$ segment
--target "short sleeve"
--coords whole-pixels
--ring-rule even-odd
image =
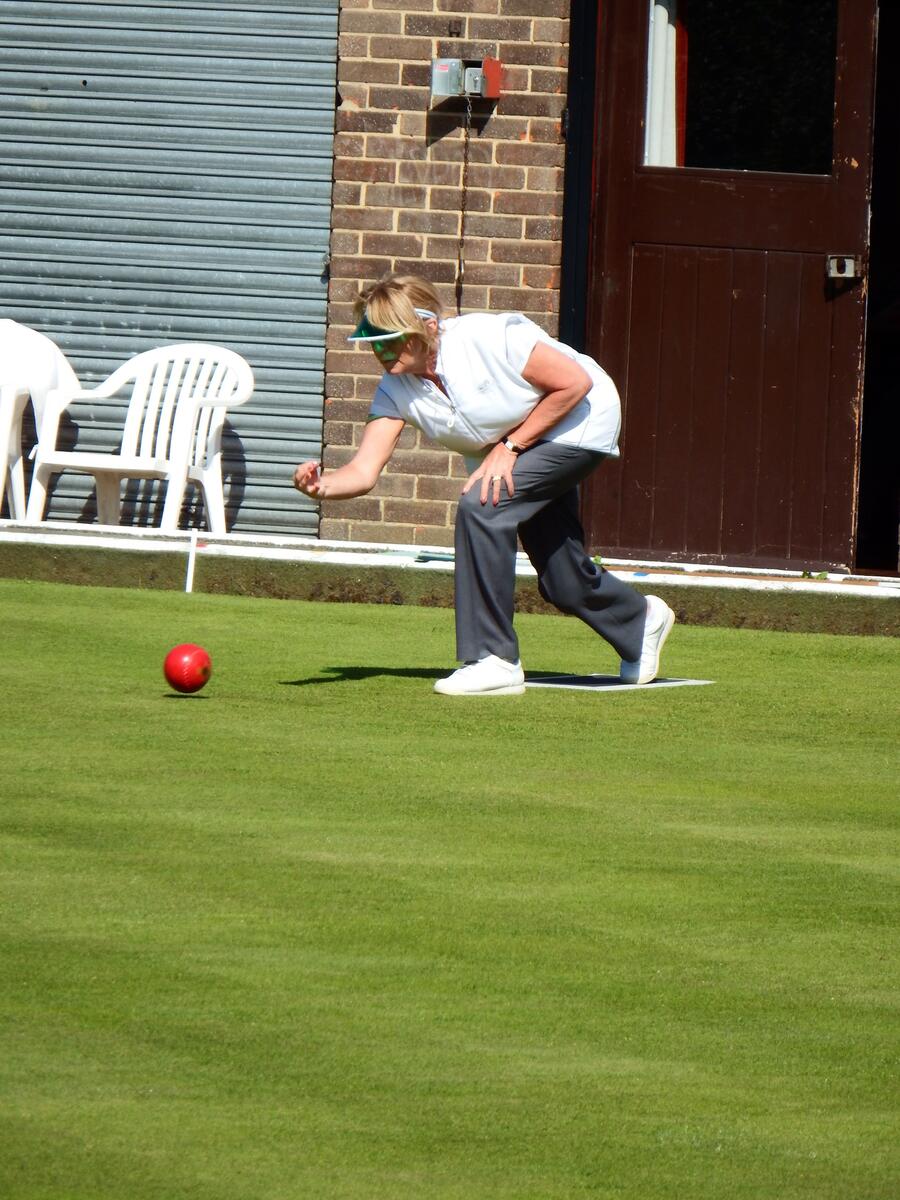
[[[537,342],[546,339],[544,333],[537,324],[521,314],[510,314],[506,328],[506,356],[509,364],[517,374],[521,375]]]
[[[404,416],[399,410],[395,401],[380,385],[374,395],[367,416],[367,420],[383,417],[405,420]]]

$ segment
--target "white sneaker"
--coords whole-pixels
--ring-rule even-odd
[[[663,645],[675,622],[675,614],[661,598],[650,595],[647,599],[647,611],[640,659],[633,661],[622,660],[620,668],[620,681],[629,684],[648,684],[657,677],[659,670],[659,661]]]
[[[520,662],[511,663],[494,655],[490,655],[482,659],[465,665],[446,678],[438,680],[434,685],[434,692],[446,695],[506,695],[521,694],[525,692],[524,673]]]

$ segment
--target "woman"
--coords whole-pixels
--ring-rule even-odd
[[[522,314],[472,314],[444,320],[438,295],[427,279],[391,274],[359,295],[356,308],[358,324],[349,340],[371,346],[384,372],[374,397],[359,448],[349,464],[325,473],[317,462],[302,462],[295,471],[294,486],[311,498],[335,500],[369,493],[391,456],[406,422],[416,426],[434,441],[465,456],[470,473],[463,486],[456,517],[455,594],[457,657],[465,665],[435,685],[435,691],[449,695],[522,694],[525,683],[513,623],[517,536],[535,568],[541,595],[562,611],[575,614],[612,645],[622,659],[620,678],[627,683],[649,683],[658,673],[660,652],[675,616],[659,597],[646,597],[595,564],[585,552],[577,508],[577,485],[607,457],[618,456],[620,404],[612,381],[593,360],[552,339]]]

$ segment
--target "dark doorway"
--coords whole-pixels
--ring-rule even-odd
[[[900,52],[900,7],[894,0],[880,7],[878,38],[868,324],[866,368],[862,423],[857,568],[861,572],[898,571],[898,527],[900,523],[900,306],[900,225],[896,216],[900,210],[900,82],[896,66]]]
[[[606,0],[600,9],[597,105],[594,113],[585,346],[611,374],[624,398],[623,457],[584,487],[583,518],[591,546],[628,557],[848,569],[855,567],[865,317],[876,0],[779,0],[763,5],[746,0],[725,7],[708,0]],[[565,334],[579,333],[563,301]]]

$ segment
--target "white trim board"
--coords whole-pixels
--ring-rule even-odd
[[[0,544],[70,545],[79,547],[189,554],[193,543],[197,556],[234,557],[363,567],[376,566],[451,573],[455,566],[448,548],[322,540],[307,536],[272,536],[229,533],[216,536],[200,531],[181,530],[164,534],[156,528],[88,525],[74,522],[52,521],[30,526],[0,518]],[[801,592],[814,595],[853,595],[879,599],[900,599],[900,578],[830,574],[824,580],[803,578],[801,572],[687,564],[642,563],[607,559],[604,564],[617,577],[644,585]],[[516,576],[533,577],[536,572],[523,554],[517,554]]]

